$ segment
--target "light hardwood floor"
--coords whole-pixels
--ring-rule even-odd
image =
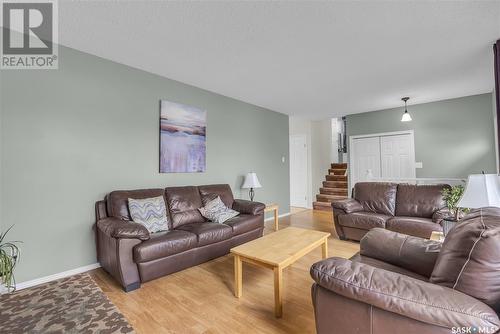
[[[243,296],[239,299],[233,296],[233,257],[229,255],[144,284],[140,289],[126,294],[110,276],[100,268],[90,272],[94,279],[114,304],[118,307],[138,333],[302,333],[315,333],[314,318],[310,292],[312,281],[309,274],[310,265],[322,259],[321,246],[314,250],[284,270],[283,277],[283,317],[278,319],[274,317],[273,276],[272,271],[246,264],[243,265]],[[328,212],[305,210],[280,219],[280,229],[289,226],[293,226],[329,232],[333,235],[329,239],[329,256],[350,257],[359,250],[359,244],[340,240],[336,237],[332,224],[332,214]],[[267,221],[265,233],[273,233],[273,221]]]

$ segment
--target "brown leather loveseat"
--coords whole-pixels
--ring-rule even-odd
[[[454,333],[498,333],[500,326],[500,218],[500,208],[484,208],[470,213],[450,231],[443,243],[410,236],[378,228],[372,230],[361,240],[359,253],[350,259],[332,258],[318,262],[311,267],[311,275],[315,282],[312,288],[317,334],[346,334],[357,333],[376,334],[399,333],[409,334]]]
[[[234,199],[229,185],[217,185],[170,187],[163,189],[155,189],[120,191],[114,191],[108,194],[104,200],[96,202],[96,227],[97,257],[102,267],[117,280],[127,292],[139,288],[141,283],[190,267],[227,254],[231,248],[262,236],[264,224],[264,204],[244,200]],[[169,231],[150,234],[143,225],[132,222],[128,207],[128,198],[140,199],[164,196],[169,218]],[[219,196],[225,205],[239,212],[238,216],[227,221],[223,224],[209,222],[200,214],[199,210],[207,200],[212,199],[215,195]]]
[[[442,190],[450,185],[418,185],[376,182],[361,182],[354,185],[352,198],[332,202],[335,228],[339,238],[343,240],[348,239],[359,241],[371,229],[377,227],[428,239],[433,231],[443,231],[439,223],[443,217],[449,215],[449,210],[445,209],[445,202],[443,201]]]

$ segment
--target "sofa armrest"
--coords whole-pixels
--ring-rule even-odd
[[[258,202],[249,201],[247,200],[235,199],[233,203],[232,209],[239,212],[243,214],[258,215],[263,213],[265,208],[265,204]]]
[[[335,293],[351,299],[371,305],[381,309],[426,323],[448,328],[457,327],[488,327],[492,333],[500,329],[500,321],[497,315],[490,307],[474,298],[450,288],[422,281],[403,275],[377,268],[368,265],[339,258],[331,258],[314,264],[311,268],[311,275],[318,285]]]
[[[443,219],[448,218],[454,218],[454,215],[450,209],[446,207],[447,208],[442,208],[434,212],[434,213],[432,216],[432,221],[439,224]]]
[[[437,241],[430,240],[407,235],[379,228],[374,228],[367,233],[360,241],[360,254],[369,257],[374,258],[411,271],[426,277],[430,277],[434,268],[442,243]]]
[[[148,240],[150,237],[149,231],[142,225],[131,221],[126,221],[115,218],[106,218],[98,221],[97,224],[98,229],[102,231],[106,235],[113,238],[118,239],[131,239]]]
[[[362,205],[357,201],[355,199],[349,198],[350,199],[345,199],[331,202],[332,208],[337,209],[343,210],[346,214],[362,211],[364,210]]]

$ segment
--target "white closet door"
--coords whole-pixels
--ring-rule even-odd
[[[367,181],[371,178],[377,178],[381,177],[381,172],[380,137],[359,138],[353,139],[351,153],[353,155],[351,161],[352,161],[351,172],[351,186],[358,182]]]
[[[416,177],[415,170],[415,158],[413,136],[409,134],[384,136],[380,137],[381,165],[381,174],[383,179],[397,179],[414,178]]]

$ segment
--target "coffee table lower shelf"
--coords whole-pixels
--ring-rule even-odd
[[[232,249],[231,252],[234,257],[234,273],[235,277],[234,294],[239,299],[242,295],[242,264],[244,262],[269,269],[274,272],[274,315],[278,318],[282,316],[283,310],[283,270],[308,253],[318,247],[322,247],[322,259],[328,258],[328,239],[330,233],[315,231],[289,227]],[[273,257],[276,261],[270,260],[264,256],[259,257],[259,253],[266,253],[266,245],[273,253]],[[276,242],[283,242],[282,249],[282,256],[276,253]],[[298,243],[293,241],[294,237],[299,238],[304,235],[308,237]],[[253,249],[257,250],[254,255]]]

